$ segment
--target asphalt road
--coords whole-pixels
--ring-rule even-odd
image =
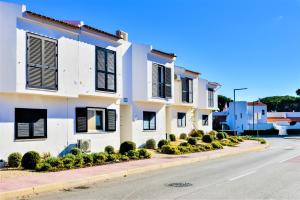
[[[207,161],[145,173],[100,182],[96,184],[83,186],[78,188],[72,188],[61,191],[37,195],[32,199],[51,200],[68,199],[72,200],[103,199],[126,199],[130,200],[137,199],[281,199],[300,199],[300,138],[296,139],[268,138],[267,140],[271,143],[271,147],[264,151],[244,154]]]

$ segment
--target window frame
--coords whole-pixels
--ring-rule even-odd
[[[186,127],[186,113],[180,112],[178,112],[177,115],[177,127],[184,128]],[[184,120],[183,122],[183,118],[178,118],[181,116],[179,115],[184,116]],[[181,121],[181,126],[179,122]]]
[[[14,124],[15,140],[21,140],[42,139],[46,139],[48,135],[48,129],[47,131],[48,125],[47,127],[48,119],[48,111],[47,109],[33,108],[15,108],[15,117]],[[34,132],[32,128],[33,127],[29,127],[29,136],[27,137],[20,137],[18,134],[18,127],[17,122],[18,124],[17,117],[17,111],[19,110],[23,110],[32,111],[37,110],[45,112],[45,116],[46,115],[44,119],[45,119],[44,124],[44,129],[45,131],[44,136],[34,136]],[[30,122],[30,126],[32,126],[32,123],[34,122]]]
[[[143,111],[143,130],[146,131],[156,130],[156,112],[150,111]],[[146,120],[145,118],[145,114],[150,114],[154,115],[154,128],[151,128],[150,123],[150,119],[149,115],[147,118],[149,119],[147,119],[149,123],[148,129],[147,127],[145,130],[145,126],[144,124]]]
[[[117,91],[117,64],[116,62],[117,52],[112,50],[97,46],[95,46],[95,90],[98,91],[103,91],[116,93]],[[99,70],[98,67],[97,63],[98,63],[97,53],[97,49],[100,49],[104,51],[105,66],[105,70]],[[107,52],[113,52],[114,54],[114,73],[108,71],[107,60]],[[105,77],[105,88],[99,88],[98,85],[98,73],[104,73]],[[108,75],[114,75],[114,90],[108,89]]]
[[[185,77],[181,79],[181,85],[182,95],[181,99],[183,103],[193,103],[193,96],[194,98],[193,89],[193,79],[191,78]],[[189,83],[191,80],[192,85],[191,92],[190,91],[190,87]],[[183,81],[185,85],[186,83],[186,90],[183,89]],[[186,99],[185,101],[184,99],[184,95]],[[190,97],[190,93],[191,95],[191,100]]]
[[[215,92],[213,88],[208,88],[208,107],[214,107],[214,94]]]
[[[106,110],[105,108],[93,107],[88,107],[86,108],[87,110],[87,132],[85,133],[99,133],[106,132]],[[90,111],[94,111],[95,117],[96,118],[97,116],[97,111],[101,111],[102,113],[102,129],[97,129],[96,119],[95,120],[95,130],[89,129],[89,116],[88,112]]]
[[[209,126],[209,115],[205,114],[202,114],[202,126]],[[207,118],[205,121],[204,117],[208,117]]]
[[[37,89],[53,91],[58,91],[59,87],[58,84],[59,80],[58,71],[58,40],[53,38],[38,34],[30,32],[26,32],[26,88],[33,89]],[[43,41],[48,41],[55,42],[56,44],[56,68],[55,72],[56,78],[55,76],[56,82],[56,87],[54,88],[45,87],[41,86],[42,87],[34,86],[30,85],[28,80],[29,76],[28,70],[29,68],[29,44],[28,40],[30,36],[41,39]],[[50,67],[46,67],[42,64],[40,67],[34,66],[30,66],[31,67],[43,69],[48,68]],[[42,42],[42,62],[44,61],[44,56],[43,49],[44,45],[43,44],[45,42]],[[43,84],[43,73],[41,76],[41,81]]]

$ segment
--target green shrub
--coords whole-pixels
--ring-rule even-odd
[[[257,132],[259,135],[260,136],[272,136],[276,135],[276,137],[279,133],[279,130],[272,128],[273,129],[261,130],[243,130],[245,131],[241,134],[244,135],[257,136]],[[289,131],[286,132],[289,133]]]
[[[161,152],[167,154],[180,154],[180,152],[176,146],[167,145],[163,145],[161,148]]]
[[[50,163],[46,162],[42,162],[38,164],[37,165],[35,169],[38,171],[52,171],[53,169],[53,168]]]
[[[207,134],[202,137],[202,141],[206,143],[211,143],[213,140],[214,139],[213,136],[212,136],[208,134]]]
[[[126,141],[124,142],[120,145],[120,149],[119,152],[124,155],[125,153],[130,151],[131,150],[135,150],[136,148],[136,144],[134,142],[130,141]]]
[[[75,157],[74,155],[74,158],[71,158],[70,156],[66,156],[62,158],[62,161],[65,168],[69,169],[73,168]]]
[[[21,164],[23,168],[28,169],[35,169],[37,165],[40,161],[40,156],[37,152],[33,151],[28,151],[30,152],[25,153],[23,157],[22,156]]]
[[[90,154],[82,154],[83,162],[84,165],[87,166],[92,166],[93,162],[93,156]]]
[[[48,158],[45,162],[50,164],[52,168],[58,169],[63,168],[63,163],[61,159],[57,157],[52,157]]]
[[[216,136],[217,139],[220,140],[224,139],[225,137],[224,133],[222,132],[218,132]]]
[[[219,141],[213,141],[211,144],[214,149],[223,149],[223,147]]]
[[[8,166],[11,167],[16,168],[20,167],[22,158],[22,154],[18,152],[13,152],[15,153],[11,153],[8,157]]]
[[[183,142],[178,145],[180,146],[189,146],[189,143],[187,142]]]
[[[216,138],[216,136],[218,132],[213,130],[212,130],[209,132],[207,133],[212,136],[214,138]]]
[[[196,145],[197,144],[197,140],[195,138],[191,137],[189,137],[187,141],[188,143],[192,145]]]
[[[80,168],[83,167],[84,163],[83,156],[85,154],[82,154],[78,155],[75,157],[73,165],[76,167]]]
[[[108,153],[109,154],[114,154],[115,152],[115,150],[113,146],[109,145],[107,146],[106,146],[104,151]]]
[[[174,134],[171,134],[169,135],[170,141],[176,141],[176,136]]]
[[[204,133],[205,135],[204,131],[195,129],[192,129],[190,133],[189,134],[190,137],[203,137]]]
[[[183,140],[187,139],[187,134],[185,133],[181,133],[180,135],[180,139],[185,139]]]
[[[234,143],[238,144],[239,142],[237,138],[237,136],[230,136],[228,139],[233,143]]]
[[[116,154],[108,154],[107,159],[107,161],[111,162],[115,162],[119,160],[121,156],[119,156]]]
[[[158,144],[158,148],[160,148],[164,145],[168,145],[169,143],[170,142],[164,139],[163,139],[159,141]]]
[[[213,146],[211,144],[207,143],[208,144],[202,144],[198,146],[203,147],[201,148],[205,149],[205,151],[208,151],[213,150]]]
[[[236,143],[234,143],[227,139],[223,139],[225,140],[221,140],[220,142],[222,146],[226,146],[235,147],[236,145]]]
[[[127,161],[131,159],[129,157],[125,155],[121,155],[121,160],[123,161]]]
[[[241,136],[237,136],[237,140],[240,142],[243,142],[244,141],[242,137]]]
[[[148,149],[155,149],[156,147],[156,141],[154,139],[150,139],[146,141],[145,148]]]
[[[136,150],[131,150],[127,152],[126,151],[126,155],[131,159],[138,159],[139,157],[139,152]]]
[[[151,153],[145,149],[141,148],[143,149],[138,149],[138,152],[139,158],[143,158],[141,159],[146,158],[151,158]]]
[[[81,154],[83,152],[78,148],[74,148],[72,149],[71,149],[70,153],[76,156]]]
[[[92,155],[93,159],[93,163],[96,165],[100,165],[104,163],[105,163],[105,162],[107,159],[107,157],[105,153],[93,153]]]
[[[262,144],[266,144],[266,140],[262,138],[258,138],[260,139],[258,141]]]

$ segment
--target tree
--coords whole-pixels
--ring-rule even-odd
[[[271,97],[266,97],[259,100],[267,105],[267,109],[268,111],[287,112],[292,112],[294,111],[299,112],[300,110],[300,98],[299,98],[292,96],[269,96]]]
[[[296,90],[296,94],[299,96],[300,96],[300,88]]]
[[[218,107],[221,112],[225,107],[226,104],[228,107],[229,102],[232,102],[232,99],[222,95],[218,95]]]

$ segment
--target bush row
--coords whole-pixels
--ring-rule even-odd
[[[243,130],[245,131],[241,134],[244,136],[248,135],[251,136],[257,136],[257,132],[259,135],[260,136],[278,136],[279,132],[279,130],[275,129],[268,129],[266,130]]]

